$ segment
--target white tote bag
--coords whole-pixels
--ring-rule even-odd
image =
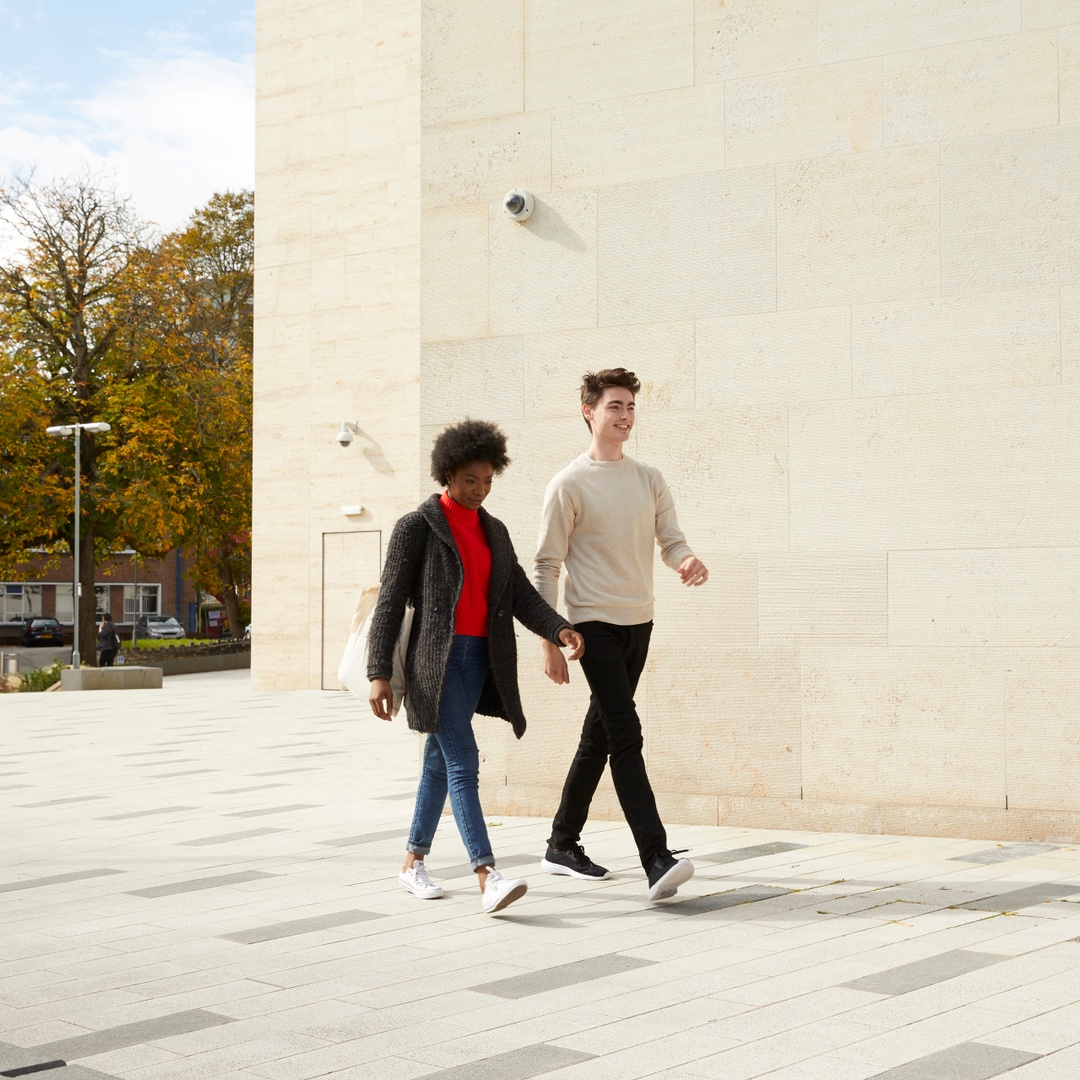
[[[370,682],[368,678],[368,639],[371,621],[378,592],[378,585],[365,587],[358,597],[354,611],[352,627],[338,670],[338,677],[342,685],[359,699],[368,702]],[[392,715],[396,716],[401,707],[405,694],[405,666],[406,654],[412,626],[413,608],[407,605],[393,655],[393,672],[390,680],[393,697]]]

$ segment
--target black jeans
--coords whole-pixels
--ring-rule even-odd
[[[631,828],[643,866],[647,869],[657,854],[667,851],[667,840],[643,760],[643,733],[633,697],[648,654],[652,622],[624,627],[596,621],[576,625],[587,645],[580,663],[592,693],[577,751],[567,776],[549,843],[560,850],[579,840],[587,819],[590,804],[609,758],[612,778],[625,819]]]
[[[109,648],[100,650],[98,667],[109,667],[114,666],[114,662],[119,650],[114,648]]]

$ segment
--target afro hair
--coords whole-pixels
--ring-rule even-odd
[[[437,484],[444,485],[449,475],[455,472],[463,465],[472,461],[484,461],[491,465],[496,476],[501,474],[511,462],[507,454],[506,437],[494,423],[478,420],[466,419],[460,423],[447,428],[438,435],[433,445],[431,456],[431,475]]]

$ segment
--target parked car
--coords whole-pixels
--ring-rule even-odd
[[[136,638],[145,638],[174,639],[186,637],[186,632],[179,622],[173,617],[160,615],[146,615],[140,617],[136,624],[135,631]]]
[[[22,621],[20,640],[23,646],[29,646],[41,644],[64,645],[64,634],[62,626],[57,619],[49,617],[34,617]]]

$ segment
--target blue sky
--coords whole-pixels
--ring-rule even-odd
[[[0,0],[0,177],[34,168],[42,179],[78,172],[84,163],[110,177],[120,190],[131,196],[139,213],[165,230],[177,226],[215,191],[254,185],[254,0],[142,0]]]

